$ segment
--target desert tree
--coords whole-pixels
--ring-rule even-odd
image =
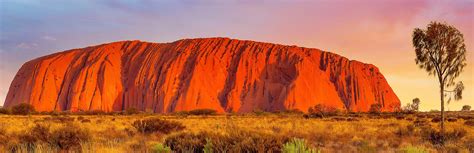
[[[470,111],[471,107],[470,105],[465,105],[463,106],[461,111]]]
[[[415,98],[412,100],[411,109],[416,112],[419,110],[419,105],[421,102],[419,98]]]
[[[369,113],[373,114],[377,114],[377,115],[381,113],[382,111],[382,105],[379,103],[375,103],[371,105],[369,109]]]
[[[439,83],[440,98],[441,106],[441,131],[443,135],[445,131],[444,122],[445,118],[444,109],[445,97],[450,96],[448,103],[453,96],[455,101],[462,99],[462,92],[464,88],[462,82],[455,83],[455,79],[463,72],[463,68],[467,65],[466,60],[466,48],[464,42],[463,34],[454,27],[445,23],[431,22],[427,27],[427,29],[423,29],[415,28],[413,32],[413,37],[412,41],[415,49],[416,57],[415,61],[419,68],[426,70],[428,74],[436,76]],[[449,88],[454,88],[451,90],[446,90]]]
[[[419,98],[414,98],[412,101],[412,103],[407,103],[405,107],[403,108],[403,112],[410,113],[418,112],[419,108],[419,106],[421,102]]]

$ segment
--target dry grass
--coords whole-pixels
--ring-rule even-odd
[[[169,116],[136,114],[137,115],[38,115],[24,116],[0,115],[0,152],[16,151],[21,152],[55,152],[63,150],[70,150],[86,152],[147,152],[168,144],[174,149],[192,142],[180,140],[179,137],[192,139],[197,135],[205,138],[196,138],[195,149],[216,148],[213,150],[260,150],[264,148],[281,149],[282,145],[295,138],[305,140],[308,148],[328,152],[343,150],[347,152],[400,152],[421,151],[434,152],[439,151],[456,152],[474,152],[474,128],[471,124],[473,112],[449,112],[448,117],[457,119],[446,123],[448,133],[451,132],[449,139],[442,146],[433,139],[437,138],[438,123],[430,121],[438,114],[429,113],[405,115],[387,114],[374,115],[366,114],[346,114],[323,118],[305,118],[303,114],[297,113],[287,113],[256,115],[252,114],[242,115],[189,116],[173,115]],[[142,133],[133,126],[134,121],[158,118],[177,124],[181,123],[184,127],[182,131],[176,130],[146,134]],[[249,144],[258,144],[264,142],[252,148]],[[265,144],[269,142],[277,144]],[[61,146],[61,142],[66,144]],[[75,139],[67,139],[71,137]]]

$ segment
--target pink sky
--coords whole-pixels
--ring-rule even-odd
[[[293,1],[280,0],[274,1],[228,1],[216,0],[194,1],[190,0],[172,1],[127,1],[123,0],[75,1],[57,1],[53,0],[39,1],[6,0],[0,2],[0,105],[4,99],[11,81],[22,63],[37,57],[63,50],[114,41],[135,39],[158,42],[168,42],[183,38],[206,37],[226,37],[309,47],[334,52],[349,58],[377,65],[404,105],[417,96],[422,100],[421,110],[439,109],[439,94],[436,79],[417,67],[414,62],[415,54],[411,42],[411,35],[414,28],[425,28],[430,21],[441,21],[455,26],[463,33],[468,52],[468,66],[458,80],[462,80],[466,86],[463,101],[453,102],[447,107],[452,110],[459,110],[463,104],[474,105],[472,53],[474,42],[474,1],[467,0],[441,1],[406,0],[399,1],[387,0],[368,0],[346,1],[339,0]]]

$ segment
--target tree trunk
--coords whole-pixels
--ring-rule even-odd
[[[441,127],[441,133],[444,138],[445,132],[445,128],[444,123],[445,119],[444,106],[444,83],[442,82],[440,82],[440,94],[441,98],[440,96],[441,100],[441,123],[440,121]]]

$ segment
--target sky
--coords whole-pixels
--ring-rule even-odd
[[[140,40],[154,42],[170,42],[184,38],[225,37],[315,48],[336,53],[351,59],[373,64],[379,68],[403,104],[411,102],[417,96],[421,101],[420,109],[426,111],[440,108],[439,86],[434,76],[429,76],[425,71],[418,68],[415,63],[415,54],[411,39],[413,28],[424,28],[432,21],[440,21],[454,26],[463,33],[467,50],[467,59],[468,65],[457,81],[464,81],[465,89],[462,101],[452,101],[447,107],[448,110],[460,110],[463,105],[474,105],[473,59],[474,39],[474,0],[434,0],[430,1],[424,0],[293,0],[144,0],[130,1],[118,0],[0,0],[0,106],[4,101],[11,81],[22,64],[35,58],[64,50],[123,40]]]

